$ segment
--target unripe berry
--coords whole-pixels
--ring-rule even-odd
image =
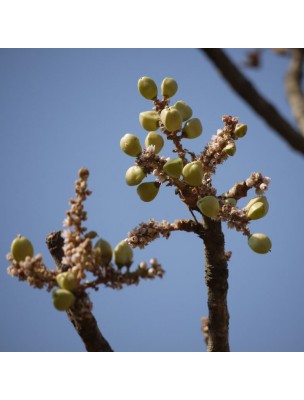
[[[234,133],[236,137],[241,138],[245,136],[247,132],[247,126],[246,124],[242,124],[240,123],[236,125]]]
[[[26,237],[19,235],[13,240],[13,241],[11,245],[11,252],[14,259],[15,260],[19,262],[24,261],[27,256],[32,258],[34,254],[34,250],[31,242]]]
[[[137,193],[142,201],[147,202],[149,202],[153,200],[157,195],[159,191],[159,184],[155,182],[144,182],[146,183],[141,183],[137,188]]]
[[[193,118],[186,122],[186,123],[183,128],[183,131],[182,131],[186,138],[191,139],[197,138],[198,137],[202,134],[203,128],[201,123],[199,119],[197,118]]]
[[[204,173],[202,165],[199,161],[195,161],[185,165],[182,171],[182,175],[184,176],[184,181],[190,185],[193,186],[200,186],[202,183],[202,181]]]
[[[150,78],[145,76],[146,77],[141,77],[138,81],[138,89],[141,95],[145,98],[149,100],[153,100],[157,98],[157,92],[158,94],[157,86],[153,79]]]
[[[230,156],[233,156],[234,155],[236,151],[236,147],[235,143],[229,143],[224,147],[223,151]]]
[[[226,198],[224,201],[224,203],[233,207],[235,207],[237,203],[237,200],[234,198]]]
[[[181,130],[182,124],[182,118],[181,114],[177,109],[173,107],[168,107],[170,108],[165,108],[161,111],[160,118],[165,127],[167,131],[173,132]]]
[[[158,154],[162,149],[164,145],[164,141],[163,137],[159,134],[153,131],[149,132],[145,140],[145,146],[147,147],[151,145],[154,145],[155,147],[155,153]]]
[[[136,166],[132,166],[126,171],[125,180],[126,178],[126,183],[130,186],[134,186],[140,184],[145,177],[146,176],[143,170],[140,166],[134,165]]]
[[[179,178],[182,173],[183,167],[183,162],[181,158],[173,158],[175,159],[171,159],[166,162],[163,167],[163,171],[168,175],[173,178]]]
[[[120,143],[120,148],[121,148],[123,152],[132,157],[136,157],[142,152],[142,148],[140,144],[139,138],[133,134],[127,133],[121,138]]]
[[[166,99],[174,96],[178,89],[178,85],[176,81],[174,79],[170,78],[165,78],[162,82],[161,86],[162,96]]]
[[[69,291],[73,291],[77,288],[79,284],[79,280],[71,271],[67,271],[59,274],[56,276],[56,280],[58,285],[61,289],[65,289]]]
[[[201,212],[206,216],[210,218],[212,218],[216,217],[219,211],[220,207],[219,202],[217,198],[213,196],[206,196],[198,200],[197,205]]]
[[[262,233],[255,233],[250,236],[248,240],[248,244],[251,249],[257,253],[261,254],[265,254],[269,252],[271,249],[272,245],[271,241],[268,236]]]
[[[133,260],[133,251],[129,244],[125,241],[121,241],[115,248],[114,251],[114,261],[116,265],[120,268],[124,267],[122,266],[126,266],[128,267],[132,264]]]
[[[158,129],[159,127],[159,114],[155,111],[144,111],[146,112],[141,112],[139,115],[139,120],[141,125],[145,130],[150,131],[154,131]]]
[[[56,309],[60,311],[65,311],[69,309],[74,303],[75,301],[75,297],[71,291],[64,289],[58,289],[53,291],[53,303]]]
[[[265,216],[268,212],[269,208],[269,204],[266,197],[265,196],[261,196],[251,199],[249,202],[244,208],[246,212],[249,219],[254,220],[259,219]]]
[[[179,112],[181,113],[183,121],[186,121],[191,118],[192,114],[192,110],[190,106],[189,106],[183,101],[179,101],[175,103],[174,107],[178,109]]]
[[[110,262],[112,258],[112,248],[110,244],[105,240],[101,239],[99,239],[96,243],[94,247],[94,253],[98,263],[108,265]]]

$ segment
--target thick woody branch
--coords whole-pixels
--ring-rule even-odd
[[[304,154],[304,139],[298,131],[285,119],[282,116],[273,105],[260,94],[253,85],[244,75],[232,62],[226,54],[220,49],[208,49],[201,49],[220,71],[222,75],[232,87],[249,105],[259,116],[263,118],[268,125],[295,150],[299,151],[300,153]]]
[[[208,329],[205,330],[208,332],[208,352],[230,352],[228,335],[229,331],[229,316],[227,303],[228,281],[228,275],[227,256],[224,249],[224,237],[220,223],[204,216],[203,224],[205,231],[204,237],[205,251],[205,278],[208,291],[208,307],[209,311],[208,324]]]
[[[302,136],[304,136],[304,97],[301,85],[302,81],[303,73],[304,53],[303,49],[291,49],[291,61],[290,66],[285,78],[285,87],[287,95],[288,100],[293,114],[295,118]]]
[[[67,311],[67,315],[74,326],[77,332],[83,341],[87,351],[94,352],[113,352],[112,348],[102,334],[98,327],[97,322],[92,313],[92,303],[91,303],[88,295],[84,292],[77,294],[75,304]],[[64,270],[63,266],[61,262],[63,255],[63,249],[62,251],[63,241],[60,231],[49,234],[47,237],[46,242],[50,252],[57,266],[60,270]]]

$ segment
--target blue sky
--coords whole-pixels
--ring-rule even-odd
[[[42,253],[46,264],[51,268],[55,267],[44,243],[47,233],[61,228],[78,170],[83,165],[91,171],[89,185],[93,192],[86,205],[89,215],[87,225],[115,246],[137,224],[150,218],[172,221],[178,218],[190,218],[189,212],[174,194],[172,188],[163,188],[152,203],[141,203],[134,188],[126,186],[124,178],[126,169],[132,165],[132,159],[120,151],[119,140],[127,132],[137,134],[143,142],[146,135],[138,121],[138,113],[150,109],[151,103],[140,96],[137,90],[137,82],[140,76],[151,76],[159,85],[164,77],[170,76],[177,80],[180,89],[173,100],[184,100],[192,107],[195,117],[200,118],[204,127],[203,136],[188,143],[193,151],[200,152],[218,128],[222,127],[221,117],[225,114],[236,116],[248,124],[248,135],[238,142],[237,154],[218,169],[215,180],[219,193],[230,188],[236,182],[247,178],[252,171],[259,171],[272,179],[268,195],[270,210],[265,218],[252,223],[251,231],[268,233],[273,243],[273,252],[264,256],[253,253],[247,245],[245,237],[224,227],[226,246],[233,254],[229,267],[229,281],[230,343],[232,351],[304,351],[304,307],[302,245],[303,158],[288,147],[226,84],[203,54],[194,49],[1,49],[0,54],[0,139],[2,186],[0,297],[5,307],[1,307],[0,351],[84,351],[84,347],[65,314],[54,310],[49,292],[35,289],[8,276],[6,256],[13,238],[19,233],[30,238],[37,252]],[[200,318],[207,315],[207,296],[204,280],[204,262],[203,245],[195,235],[177,232],[167,241],[161,238],[145,249],[135,251],[135,263],[155,256],[167,271],[164,278],[117,291],[101,288],[99,292],[91,294],[95,316],[104,334],[116,351],[187,351],[200,352],[206,349],[200,329]],[[262,69],[245,72],[268,99],[272,101],[291,122],[292,118],[285,96],[282,83],[288,61],[265,50]],[[238,64],[244,59],[244,49],[226,50]],[[173,155],[167,143],[162,152],[166,156]]]

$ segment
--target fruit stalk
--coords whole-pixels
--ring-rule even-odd
[[[208,290],[208,307],[209,311],[208,326],[208,343],[207,352],[229,352],[229,315],[227,303],[228,281],[228,268],[227,257],[224,248],[224,237],[221,226],[221,222],[213,220],[204,216],[203,219],[204,234],[203,238],[205,247],[205,280]]]
[[[87,293],[83,292],[76,294],[76,300],[74,304],[67,312],[69,319],[72,323],[78,334],[81,338],[87,351],[92,352],[111,352],[113,351],[110,345],[102,334],[97,324],[97,322],[91,310],[92,308],[92,304]],[[58,269],[62,271],[67,270],[66,266],[62,265],[61,261],[64,254],[62,249],[64,242],[60,231],[49,234],[47,237],[46,241],[48,248],[53,258]]]

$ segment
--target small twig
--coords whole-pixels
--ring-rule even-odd
[[[98,327],[97,322],[91,311],[92,309],[92,304],[88,295],[84,292],[82,292],[77,294],[75,303],[67,312],[68,317],[74,326],[77,332],[83,341],[87,351],[94,352],[113,352],[112,348],[102,334]],[[60,231],[49,234],[46,239],[46,242],[50,252],[57,266],[60,270],[65,270],[66,266],[62,265],[61,261],[63,256],[63,249],[62,251],[63,241]]]
[[[220,49],[199,49],[204,52],[219,70],[224,78],[232,87],[249,105],[256,113],[260,115],[269,126],[294,149],[304,154],[304,139],[298,131],[285,119],[282,116],[271,103],[264,98],[256,89],[253,85],[244,75],[232,62],[226,54]]]

